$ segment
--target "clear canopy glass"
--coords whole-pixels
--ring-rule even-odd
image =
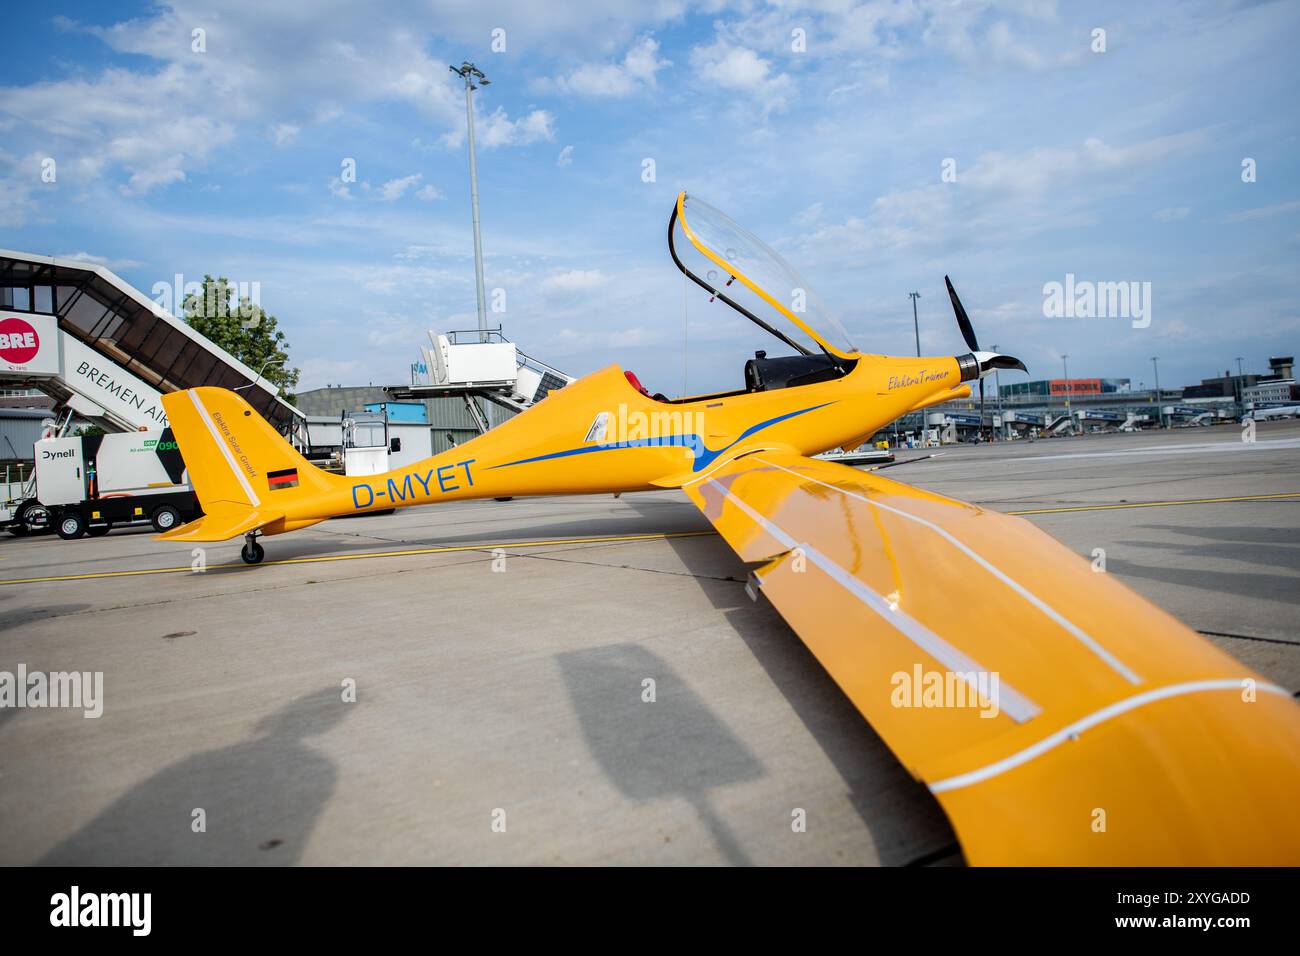
[[[813,354],[824,351],[847,359],[857,352],[843,326],[795,269],[771,247],[716,208],[683,192],[678,196],[675,227],[687,238],[689,247],[705,258],[688,263],[675,254],[680,267],[701,285],[796,348]],[[674,238],[675,252],[686,247]]]

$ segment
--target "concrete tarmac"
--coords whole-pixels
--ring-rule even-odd
[[[888,864],[961,862],[953,835],[933,799],[898,764],[773,609],[744,592],[745,568],[679,491],[621,496],[472,502],[343,520],[266,541],[268,563],[251,569],[238,564],[238,543],[193,547],[156,541],[143,528],[68,543],[52,537],[0,540],[0,582],[0,601],[0,670],[104,672],[103,717],[56,709],[0,709],[0,863],[433,864]],[[1278,683],[1300,689],[1300,423],[1261,423],[1254,444],[1240,442],[1238,425],[958,448],[882,474],[999,510],[1022,513],[1083,556],[1104,548],[1107,570]],[[802,810],[807,832],[790,827]]]

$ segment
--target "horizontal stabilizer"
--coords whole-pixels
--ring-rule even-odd
[[[177,541],[220,542],[248,533],[284,517],[283,513],[276,511],[252,510],[241,510],[224,513],[209,514],[170,531],[156,536],[157,540]]]

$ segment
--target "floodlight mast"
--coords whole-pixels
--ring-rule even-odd
[[[478,324],[481,342],[488,341],[483,264],[477,182],[472,92],[481,86],[490,85],[490,80],[472,62],[464,61],[461,67],[449,66],[451,71],[461,77],[465,85],[472,215],[474,245]]]

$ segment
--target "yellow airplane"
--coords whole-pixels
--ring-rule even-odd
[[[564,387],[487,434],[417,464],[366,479],[326,473],[312,466],[236,393],[207,386],[164,396],[163,401],[205,516],[159,537],[174,541],[221,541],[244,535],[243,560],[255,565],[265,555],[257,537],[302,529],[331,517],[470,498],[624,492],[680,487],[754,572],[751,577],[904,765],[935,794],[955,829],[967,862],[979,865],[1300,865],[1300,710],[1290,692],[1254,672],[1027,522],[810,456],[834,447],[855,448],[905,412],[968,395],[994,369],[1025,369],[1017,359],[980,350],[969,319],[950,283],[949,292],[969,353],[957,356],[894,357],[858,352],[804,282],[775,252],[716,209],[682,193],[669,221],[669,251],[681,271],[710,295],[775,336],[793,354],[747,360],[743,390],[675,399],[649,394],[632,374],[613,365]]]

